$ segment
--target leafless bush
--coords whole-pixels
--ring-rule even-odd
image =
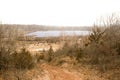
[[[100,27],[98,26],[100,25],[94,27],[93,33],[90,34],[89,38],[90,42],[88,46],[84,49],[84,56],[86,59],[86,61],[83,61],[93,65],[97,65],[97,67],[98,67],[100,71],[105,72],[109,70],[113,70],[119,67],[120,67],[120,63],[119,65],[120,59],[117,58],[120,57],[119,52],[120,47],[119,46],[120,38],[119,34],[120,36],[120,26],[119,22],[120,24],[119,20],[117,20],[118,18],[113,17],[115,16],[110,16],[112,17],[109,17],[107,21],[107,25]]]
[[[1,64],[0,68],[3,69],[7,69],[11,67],[12,67],[11,55],[16,49],[15,50],[16,46],[15,48],[16,41],[15,39],[16,37],[16,33],[17,35],[15,28],[10,27],[6,26],[5,26],[2,24],[0,24],[0,66]]]
[[[107,19],[111,19],[107,21],[107,25],[100,27],[102,26],[96,25],[94,26],[93,31],[88,37],[89,37],[88,39],[89,43],[88,46],[83,47],[79,47],[80,44],[77,44],[69,45],[69,42],[65,44],[65,46],[61,49],[56,52],[55,52],[53,61],[55,62],[55,61],[61,64],[62,63],[65,61],[60,62],[61,58],[68,56],[72,58],[73,57],[75,57],[79,64],[80,63],[87,64],[87,65],[96,66],[97,68],[97,70],[101,71],[99,72],[104,72],[111,71],[116,69],[120,70],[119,68],[120,66],[120,36],[119,37],[120,33],[120,24],[119,20],[116,20],[120,18],[114,19],[116,18],[110,18],[110,17]]]

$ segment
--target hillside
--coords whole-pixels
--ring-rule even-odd
[[[0,25],[5,26],[12,27],[10,26],[15,27],[21,30],[28,32],[40,31],[53,30],[78,30],[85,31],[88,30],[86,31],[91,30],[91,27],[87,26],[78,26],[80,27],[76,26],[53,26],[39,25],[35,25],[33,24],[29,25],[15,24],[0,24]]]

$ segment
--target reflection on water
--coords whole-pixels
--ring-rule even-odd
[[[83,35],[89,35],[90,33],[90,31],[37,31],[35,32],[34,32],[26,34],[26,36],[30,36],[41,37],[55,37],[64,36],[62,35],[67,36],[71,36],[78,35],[76,36]]]

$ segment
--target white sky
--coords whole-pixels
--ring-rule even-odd
[[[96,20],[98,18],[101,16],[114,13],[115,12],[120,12],[120,0],[0,0],[0,21],[2,21],[2,23],[20,24],[34,24],[47,25],[64,26],[86,26],[93,25],[93,24]]]

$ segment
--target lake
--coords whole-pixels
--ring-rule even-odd
[[[81,35],[85,36],[83,35],[89,35],[90,33],[90,31],[37,31],[35,32],[34,32],[26,34],[26,36],[30,36],[41,37],[53,37],[66,36],[83,36]]]

